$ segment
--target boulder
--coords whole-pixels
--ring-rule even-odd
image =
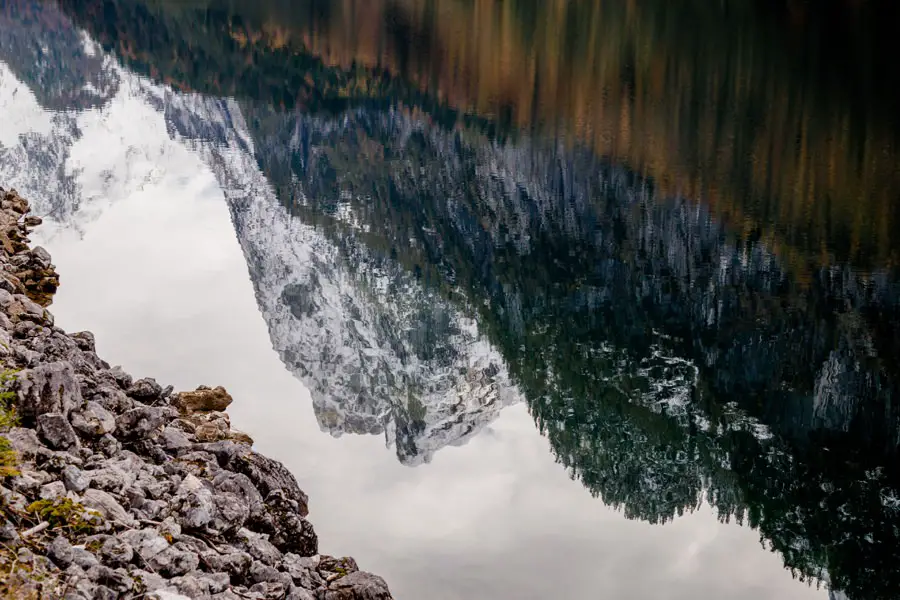
[[[67,417],[76,408],[82,405],[83,401],[72,364],[68,362],[53,362],[39,365],[24,371],[18,376],[17,406],[19,415],[27,422],[32,421],[40,414],[49,413],[60,413]]]
[[[220,386],[213,389],[201,386],[196,391],[182,392],[175,395],[172,400],[172,404],[183,413],[191,413],[201,411],[224,411],[233,401],[233,399],[224,388]]]
[[[47,443],[52,448],[60,450],[64,450],[78,446],[78,439],[74,430],[65,416],[61,413],[45,413],[37,416],[37,430],[39,434]]]

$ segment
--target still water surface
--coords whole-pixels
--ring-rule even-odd
[[[0,183],[29,197],[47,221],[38,233],[64,277],[53,311],[67,330],[91,329],[106,359],[183,388],[222,383],[233,393],[232,420],[255,437],[259,450],[285,461],[312,499],[311,513],[325,552],[353,554],[364,568],[384,575],[398,598],[828,598],[898,598],[897,360],[900,349],[897,132],[885,90],[812,43],[825,24],[760,14],[750,2],[703,10],[657,2],[407,1],[223,2],[0,0]]]

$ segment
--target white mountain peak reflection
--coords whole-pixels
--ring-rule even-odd
[[[103,102],[89,108],[50,111],[40,106],[31,90],[0,63],[0,111],[15,116],[0,125],[0,179],[32,200],[35,211],[49,218],[40,235],[49,239],[59,231],[88,232],[90,225],[107,207],[146,187],[161,184],[190,187],[197,173],[185,167],[184,152],[198,153],[212,170],[231,207],[235,227],[255,285],[259,307],[269,327],[272,342],[287,367],[309,387],[320,426],[337,437],[345,433],[382,434],[404,464],[414,465],[429,461],[434,452],[447,445],[464,443],[497,416],[503,407],[522,400],[499,354],[481,334],[475,321],[415,282],[399,265],[376,261],[361,244],[352,263],[317,229],[287,215],[254,160],[252,143],[235,102],[179,94],[126,72],[107,57],[96,63],[113,91]]]

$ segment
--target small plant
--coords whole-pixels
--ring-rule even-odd
[[[26,512],[35,516],[41,521],[49,522],[51,528],[66,528],[73,534],[91,534],[102,521],[101,515],[95,511],[87,509],[82,505],[67,498],[57,498],[35,501],[26,508]]]

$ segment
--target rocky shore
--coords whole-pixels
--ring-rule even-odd
[[[46,250],[28,245],[28,231],[42,220],[28,214],[28,203],[15,193],[0,189],[0,475],[0,598],[64,598],[68,599],[177,598],[332,600],[384,600],[392,598],[383,578],[359,570],[354,559],[319,555],[317,537],[307,517],[309,499],[283,464],[254,452],[250,436],[232,429],[226,409],[233,399],[222,387],[177,393],[149,378],[137,379],[98,357],[91,332],[67,333],[57,326],[47,308],[60,281]]]

